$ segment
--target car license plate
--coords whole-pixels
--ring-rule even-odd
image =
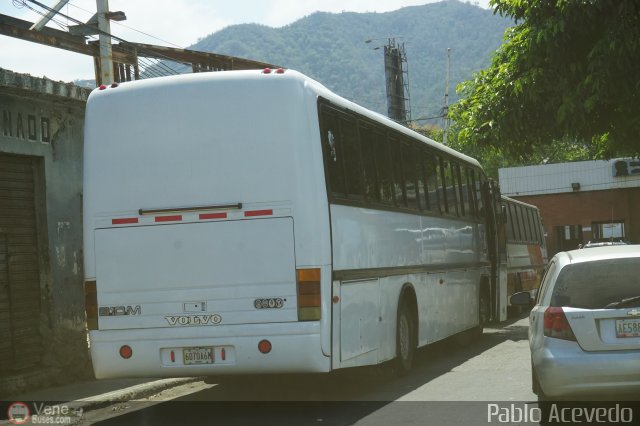
[[[640,337],[640,319],[626,319],[624,320],[616,320],[616,335],[618,338],[635,337]]]
[[[213,347],[197,347],[193,348],[183,348],[183,361],[185,365],[206,364],[214,364],[214,351]]]

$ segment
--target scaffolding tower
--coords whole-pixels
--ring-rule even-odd
[[[388,117],[398,122],[405,124],[411,121],[409,84],[408,65],[404,44],[396,43],[395,38],[389,38],[388,43],[384,48],[384,55]]]

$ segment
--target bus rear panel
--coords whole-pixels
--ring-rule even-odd
[[[298,75],[268,75],[250,71],[183,76],[128,83],[93,92],[87,104],[84,165],[85,263],[88,320],[95,377],[196,376],[200,375],[275,372],[325,372],[330,370],[329,324],[330,258],[326,197],[306,197],[323,189],[320,143],[309,138],[309,115],[317,115],[307,89]]]

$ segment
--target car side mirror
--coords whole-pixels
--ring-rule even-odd
[[[523,291],[523,292],[514,293],[510,298],[510,303],[515,306],[528,306],[531,304],[532,300],[531,293],[527,291]]]

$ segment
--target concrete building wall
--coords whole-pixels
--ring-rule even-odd
[[[39,271],[40,314],[38,320],[42,349],[38,363],[30,366],[18,365],[0,372],[0,395],[42,382],[51,383],[62,377],[68,378],[91,375],[85,328],[82,259],[82,172],[84,109],[89,90],[67,84],[15,73],[0,68],[0,156],[10,163],[16,159],[32,158],[35,180],[35,204],[37,228],[37,248]],[[12,326],[14,330],[22,320],[18,312],[13,312]],[[7,260],[10,269],[15,255]],[[8,222],[6,231],[10,233],[12,224]],[[19,357],[20,349],[14,348]],[[5,197],[11,197],[11,190]]]

